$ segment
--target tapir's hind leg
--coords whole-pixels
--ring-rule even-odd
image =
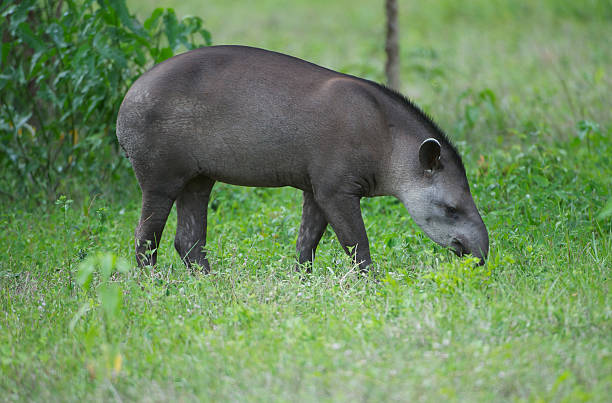
[[[210,194],[215,181],[204,177],[199,177],[188,182],[179,195],[177,199],[177,230],[175,240],[175,248],[189,269],[195,263],[202,267],[207,273],[210,269],[209,263],[206,257],[206,252],[203,248],[206,244],[207,218],[207,211]]]
[[[299,257],[299,264],[311,263],[314,258],[315,252],[319,242],[327,226],[327,221],[322,210],[315,201],[313,193],[305,191],[303,193],[303,203],[302,218],[297,241],[297,250]],[[310,264],[307,268],[309,272],[311,269]]]
[[[143,190],[142,199],[142,208],[140,221],[135,231],[136,244],[135,249],[137,262],[140,267],[156,264],[157,250],[166,221],[174,201],[173,198],[163,193]]]

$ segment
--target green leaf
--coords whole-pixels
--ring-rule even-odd
[[[39,36],[34,34],[31,29],[29,25],[24,22],[24,23],[19,24],[18,28],[20,36],[24,42],[28,45],[33,49],[37,51],[43,51],[46,47],[44,43],[40,40]]]
[[[164,32],[168,40],[169,45],[172,50],[176,50],[176,48],[179,44],[179,26],[177,18],[175,13],[173,9],[169,7],[163,17],[165,28]]]
[[[125,0],[108,0],[109,5],[112,7],[119,18],[122,24],[129,28],[130,30],[134,31],[138,31],[138,27],[135,23],[134,18],[130,14],[126,4]]]
[[[74,329],[78,321],[90,310],[90,306],[89,302],[85,302],[87,303],[82,304],[78,311],[77,312],[71,320],[69,324],[69,329],[71,332],[75,330]]]
[[[599,133],[599,125],[595,122],[593,122],[589,120],[582,120],[577,123],[578,137],[581,139],[583,139],[592,133]]]
[[[156,26],[157,21],[158,21],[160,16],[163,14],[164,10],[163,8],[156,8],[153,12],[150,17],[146,19],[143,25],[144,27],[147,31],[151,30],[152,27]]]
[[[9,52],[11,52],[13,46],[13,42],[3,42],[1,48],[1,53],[0,66],[4,66],[6,62],[7,64]]]
[[[24,116],[18,117],[18,119],[15,123],[15,125],[14,129],[17,130],[24,126],[29,120],[32,115],[32,113],[31,112]]]
[[[212,45],[212,39],[211,35],[209,31],[205,29],[203,29],[199,31],[205,41],[205,44],[208,46]]]
[[[77,284],[83,288],[83,289],[88,290],[91,283],[93,277],[93,273],[95,269],[93,258],[88,258],[80,263],[78,267],[77,277],[76,278]]]
[[[47,27],[46,32],[49,36],[58,46],[62,46],[65,45],[64,38],[64,31],[62,27],[58,24],[56,23],[52,23],[54,24],[51,24]]]
[[[478,120],[479,116],[479,110],[478,106],[468,105],[465,110],[465,116],[466,120],[470,125],[471,126]]]
[[[89,352],[93,347],[97,345],[96,340],[98,337],[100,332],[97,324],[93,323],[89,328],[87,331],[83,340],[86,348]]]
[[[161,49],[156,60],[157,63],[161,62],[173,56],[173,51],[171,48],[167,47]]]
[[[126,259],[121,257],[117,257],[116,259],[115,266],[116,271],[122,273],[127,273],[132,268]]]
[[[100,272],[102,282],[106,282],[109,281],[113,269],[115,257],[114,254],[106,253],[99,256]]]
[[[15,11],[17,8],[17,6],[15,5],[10,5],[1,15],[1,16],[6,18],[7,16],[11,16]]]
[[[122,299],[122,289],[116,284],[113,283],[109,284],[104,284],[100,286],[98,291],[102,307],[108,320],[114,319],[119,312],[121,307]]]
[[[597,219],[602,220],[612,216],[612,197],[610,197],[607,202],[603,209],[600,212],[597,217]]]
[[[496,103],[496,96],[494,92],[490,89],[489,88],[482,90],[479,94],[480,98],[485,101],[487,101],[493,104]]]

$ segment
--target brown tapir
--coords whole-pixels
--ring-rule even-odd
[[[188,266],[195,263],[209,271],[206,252],[207,207],[211,190],[216,181],[245,186],[272,187],[291,186],[303,190],[303,209],[297,244],[299,263],[311,262],[327,223],[331,225],[345,251],[365,270],[371,263],[369,245],[360,208],[360,197],[393,195],[403,203],[414,220],[430,238],[460,255],[469,253],[485,261],[489,246],[488,233],[472,198],[463,164],[457,151],[434,122],[403,96],[374,82],[339,73],[287,55],[245,46],[213,46],[190,51],[162,62],[141,76],[130,88],[120,108],[117,123],[117,137],[131,162],[142,191],[142,213],[136,232],[136,258],[140,265],[155,264],[157,247],[171,207],[176,201],[178,218],[175,248]]]

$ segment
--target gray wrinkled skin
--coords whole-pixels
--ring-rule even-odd
[[[292,186],[303,191],[303,213],[297,243],[300,264],[311,262],[320,239],[329,222],[345,251],[364,269],[371,265],[370,251],[359,203],[361,197],[391,195],[400,199],[419,226],[437,243],[450,247],[458,254],[470,253],[484,261],[488,252],[488,234],[471,196],[461,159],[441,131],[417,108],[399,95],[375,83],[335,72],[292,57],[259,49],[237,46],[218,46],[198,49],[174,57],[156,66],[139,78],[129,90],[120,108],[117,123],[118,140],[131,162],[142,191],[142,214],[135,232],[137,261],[141,265],[155,264],[157,248],[170,208],[177,202],[178,224],[175,247],[188,266],[197,263],[208,272],[209,266],[205,253],[207,204],[215,181],[237,185],[268,187]]]

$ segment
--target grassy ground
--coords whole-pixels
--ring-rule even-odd
[[[457,142],[463,153],[472,190],[491,234],[491,256],[486,266],[477,268],[433,244],[419,230],[399,203],[387,197],[362,201],[373,256],[382,274],[379,283],[358,277],[329,230],[323,238],[312,275],[303,277],[292,271],[301,199],[294,189],[249,189],[220,185],[214,190],[209,219],[209,246],[213,273],[207,276],[188,274],[171,245],[177,217],[172,214],[160,250],[160,261],[155,273],[132,269],[132,236],[139,212],[139,194],[134,179],[104,189],[96,198],[76,192],[56,205],[35,207],[27,200],[2,206],[0,217],[0,375],[1,401],[104,400],[391,401],[607,401],[612,394],[612,315],[610,271],[612,264],[612,228],[610,220],[596,217],[612,194],[611,79],[612,53],[609,48],[612,8],[605,2],[528,2],[476,1],[460,7],[454,1],[440,1],[427,8],[401,1],[403,91],[425,107]],[[198,13],[206,19],[215,43],[242,43],[283,51],[345,72],[382,80],[383,7],[367,1],[219,2],[176,1],[178,13]],[[79,265],[94,272],[90,283],[80,287]],[[146,2],[132,0],[133,8],[144,15],[151,9]]]

